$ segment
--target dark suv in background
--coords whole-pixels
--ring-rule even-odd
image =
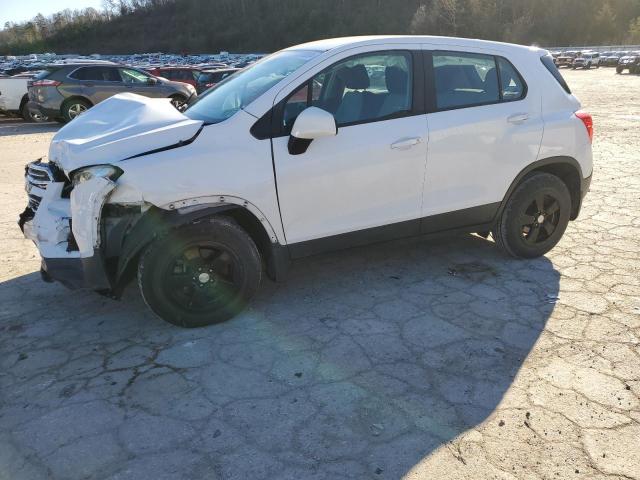
[[[640,73],[640,52],[626,52],[625,56],[621,57],[618,64],[616,68],[616,73],[620,74],[627,70],[632,74],[636,74]]]
[[[194,87],[188,84],[175,82],[153,76],[139,69],[116,64],[66,64],[47,66],[41,73],[28,82],[29,111],[68,122],[96,104],[118,93],[129,92],[149,97],[169,98],[178,109],[197,95]]]

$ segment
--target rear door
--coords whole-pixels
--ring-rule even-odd
[[[273,151],[282,219],[285,233],[292,255],[296,256],[393,237],[419,233],[420,218],[427,145],[427,128],[424,110],[424,84],[421,54],[406,50],[384,50],[343,57],[307,80],[282,101],[274,114],[276,125],[282,131],[273,140]],[[337,136],[314,140],[303,154],[291,154],[288,149],[289,133],[299,113],[309,106],[316,106],[334,114],[338,128]]]
[[[79,82],[81,87],[82,94],[90,100],[94,105],[118,93],[122,92],[122,84],[117,69],[112,67],[102,66],[87,66],[79,68],[70,74],[69,77]]]
[[[509,60],[498,55],[457,49],[453,50],[425,52],[428,82],[428,119],[430,139],[425,184],[423,213],[425,217],[457,211],[455,227],[489,222],[512,181],[523,168],[537,159],[543,131],[540,92],[527,86],[525,80]],[[427,219],[423,224],[423,231],[435,229]]]

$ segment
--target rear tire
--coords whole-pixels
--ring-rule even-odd
[[[39,123],[48,121],[47,117],[41,114],[34,114],[28,109],[26,102],[22,107],[20,113],[25,122],[32,123]]]
[[[223,217],[214,217],[195,224],[183,226],[157,239],[148,247],[139,260],[138,273],[138,282],[141,294],[148,307],[163,320],[181,327],[194,328],[223,322],[232,318],[244,308],[258,289],[262,274],[262,262],[258,249],[249,235],[233,220]]]
[[[62,114],[65,121],[69,122],[76,118],[88,110],[92,105],[88,101],[81,99],[72,99],[64,102],[62,109]]]
[[[559,178],[549,173],[537,172],[525,178],[512,194],[497,221],[493,231],[493,237],[499,248],[509,255],[518,258],[535,258],[543,255],[549,251],[558,243],[565,231],[569,221],[571,212],[571,196],[566,184]]]

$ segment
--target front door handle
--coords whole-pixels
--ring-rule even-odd
[[[518,113],[508,117],[507,120],[510,123],[517,124],[521,124],[525,122],[529,119],[529,114],[527,113]]]
[[[399,140],[391,145],[391,149],[405,150],[409,149],[416,145],[420,144],[422,141],[422,137],[414,137],[412,138],[404,138]]]

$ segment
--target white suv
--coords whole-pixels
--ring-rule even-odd
[[[574,61],[572,67],[574,69],[581,68],[585,69],[589,69],[593,67],[598,68],[600,67],[600,62],[601,58],[599,53],[595,52],[582,52]]]
[[[181,114],[165,100],[122,94],[106,100],[60,130],[51,144],[48,162],[38,161],[27,166],[29,205],[19,220],[26,237],[34,241],[42,254],[42,277],[74,287],[84,286],[116,296],[136,272],[143,297],[155,314],[172,323],[189,328],[223,321],[237,313],[255,293],[263,273],[275,281],[283,278],[291,259],[351,246],[443,231],[491,233],[497,245],[513,257],[530,258],[546,254],[561,238],[569,221],[577,217],[592,177],[592,122],[557,71],[549,52],[535,48],[483,41],[435,37],[354,37],[314,42],[282,50],[226,79]]]

